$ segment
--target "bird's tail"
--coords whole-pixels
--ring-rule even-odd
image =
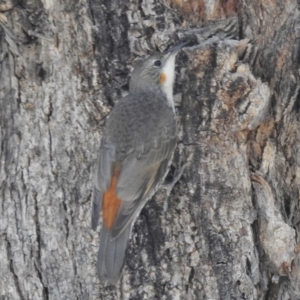
[[[103,226],[101,230],[100,237],[100,242],[98,256],[97,268],[100,281],[107,282],[111,284],[116,284],[119,278],[124,264],[125,256],[126,251],[130,236],[131,228],[131,223],[118,237],[112,239],[109,231]]]

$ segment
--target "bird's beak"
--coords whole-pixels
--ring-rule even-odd
[[[173,55],[175,56],[182,48],[188,44],[188,42],[183,42],[185,43],[182,43],[178,45],[174,46],[169,50],[168,49],[167,55],[169,56],[173,56]]]
[[[188,44],[188,42],[184,42],[186,43],[182,43],[178,45],[174,46],[169,50],[167,52],[164,56],[164,65],[168,65],[166,64],[174,59],[175,61],[175,58],[178,53],[184,46]]]

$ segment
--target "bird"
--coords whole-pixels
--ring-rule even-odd
[[[113,285],[117,283],[121,275],[132,228],[145,203],[149,200],[163,183],[172,161],[177,142],[177,127],[175,109],[173,98],[173,87],[175,76],[175,59],[177,54],[187,43],[182,43],[163,53],[157,52],[136,64],[130,78],[128,95],[119,100],[109,115],[103,132],[95,170],[93,195],[92,200],[91,227],[95,232],[102,214],[102,227],[100,231],[100,240],[97,264],[97,271],[100,281]]]

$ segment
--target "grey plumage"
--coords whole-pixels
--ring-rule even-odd
[[[100,280],[106,281],[112,284],[116,283],[120,275],[124,262],[125,254],[134,221],[147,201],[155,192],[164,179],[170,165],[176,145],[176,135],[177,131],[175,114],[172,99],[165,90],[170,87],[161,86],[165,83],[160,77],[163,72],[174,72],[174,63],[171,59],[175,60],[176,51],[164,55],[157,54],[140,63],[135,69],[131,78],[129,95],[119,100],[110,115],[103,134],[96,169],[92,208],[92,228],[95,230],[99,221],[100,211],[105,214],[100,236],[100,242],[97,267]],[[174,74],[163,74],[171,77],[171,89],[173,82]],[[160,67],[156,66],[158,60],[162,62]],[[169,66],[170,60],[173,65]]]

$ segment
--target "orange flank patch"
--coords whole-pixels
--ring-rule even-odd
[[[160,84],[162,84],[166,82],[167,77],[165,73],[163,71],[160,75]]]
[[[117,183],[120,172],[120,167],[115,165],[109,189],[104,193],[103,201],[102,206],[102,214],[104,223],[107,229],[111,229],[115,221],[118,212],[122,201],[121,199],[117,197],[116,192]]]

